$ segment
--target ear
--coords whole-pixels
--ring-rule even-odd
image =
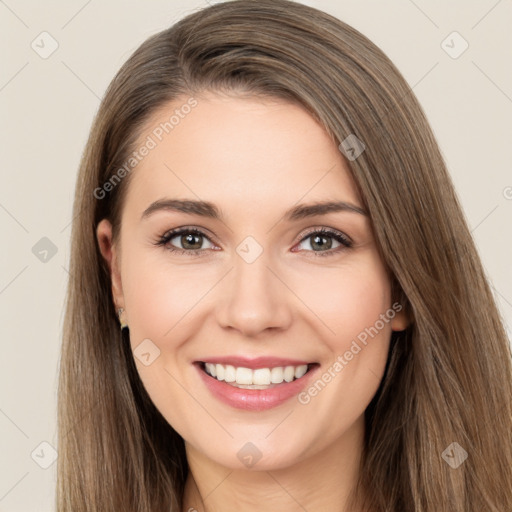
[[[404,308],[402,307],[401,311],[397,311],[395,315],[391,320],[391,327],[393,331],[403,331],[409,326],[410,322],[407,314]]]
[[[405,293],[395,277],[391,275],[391,294],[392,304],[391,308],[395,314],[390,323],[392,330],[397,332],[406,330],[413,321],[413,317],[408,299]]]
[[[109,268],[110,272],[113,298],[116,309],[125,307],[122,286],[119,264],[119,259],[118,250],[112,240],[112,225],[106,218],[100,221],[97,227],[96,234],[101,253]]]

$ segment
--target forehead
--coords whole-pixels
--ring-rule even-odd
[[[334,199],[361,204],[355,185],[343,156],[322,126],[304,108],[286,101],[257,97],[222,96],[212,93],[204,93],[196,97],[182,96],[158,109],[146,123],[139,137],[138,149],[145,145],[149,148],[134,169],[125,201],[142,212],[148,202],[166,196],[208,200],[221,204],[223,209],[236,206],[259,213],[263,207],[288,207],[302,200]]]

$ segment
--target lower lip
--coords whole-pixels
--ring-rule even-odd
[[[298,394],[304,389],[318,368],[318,365],[313,366],[304,376],[289,383],[285,382],[264,390],[238,388],[208,375],[202,368],[200,363],[194,363],[203,381],[212,394],[222,402],[232,407],[239,409],[255,411],[262,411],[276,407]]]

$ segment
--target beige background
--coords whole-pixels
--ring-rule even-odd
[[[79,159],[101,97],[119,67],[143,40],[190,12],[208,4],[204,1],[143,1],[54,0],[45,2],[0,0],[0,30],[3,55],[0,76],[1,135],[0,220],[2,239],[0,286],[1,336],[0,376],[0,512],[54,510],[55,463],[44,469],[39,466],[51,464],[52,449],[42,441],[56,447],[56,395],[58,362],[68,261],[72,198]],[[512,325],[512,247],[510,223],[512,212],[511,144],[512,140],[512,2],[508,0],[455,1],[399,0],[384,2],[375,0],[307,1],[351,24],[381,47],[397,65],[418,97],[430,121],[447,162],[508,328]],[[454,60],[440,44],[455,30],[470,44],[467,50]],[[43,52],[41,37],[45,37],[45,50],[52,48],[48,36],[37,37],[45,30],[58,42],[58,49],[45,60],[31,48],[32,41]],[[50,240],[58,252],[36,257],[33,248],[44,236]],[[461,49],[463,41],[452,35],[447,42],[452,53]]]

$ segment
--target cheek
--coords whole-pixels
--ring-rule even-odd
[[[296,280],[296,286],[297,294],[314,314],[318,325],[326,340],[331,340],[332,345],[339,345],[339,350],[343,349],[347,342],[355,338],[366,329],[374,325],[390,306],[390,287],[389,280],[380,261],[375,258],[373,254],[368,254],[354,262],[334,268],[317,268],[308,273],[302,273],[301,278]]]
[[[199,275],[192,265],[169,265],[161,255],[157,258],[145,251],[134,246],[122,261],[123,292],[127,311],[130,334],[130,340],[138,373],[145,388],[155,406],[163,413],[167,421],[186,439],[191,428],[190,424],[201,418],[201,411],[193,409],[195,402],[189,397],[196,392],[188,385],[188,392],[184,392],[181,383],[186,382],[188,367],[180,363],[187,359],[188,342],[200,326],[196,316],[194,306],[213,284],[205,283],[205,274]],[[148,365],[140,356],[149,352]],[[184,409],[188,411],[187,415],[183,414]]]
[[[131,337],[136,340],[147,338],[158,340],[167,339],[171,336],[171,331],[180,330],[193,316],[194,306],[212,285],[205,281],[205,275],[194,270],[194,265],[184,266],[165,264],[165,257],[154,258],[145,256],[141,250],[138,256],[136,248],[130,255],[123,260],[123,292],[127,311]]]
[[[357,260],[357,264],[346,265],[341,268],[331,269],[328,273],[324,269],[316,275],[310,273],[300,293],[305,294],[309,289],[307,305],[317,314],[316,331],[322,334],[319,338],[329,350],[317,380],[299,396],[299,402],[310,417],[329,418],[324,422],[319,422],[315,432],[323,446],[355,423],[361,416],[375,394],[383,376],[388,355],[391,331],[390,321],[394,315],[391,306],[390,283],[384,268],[374,254]]]

